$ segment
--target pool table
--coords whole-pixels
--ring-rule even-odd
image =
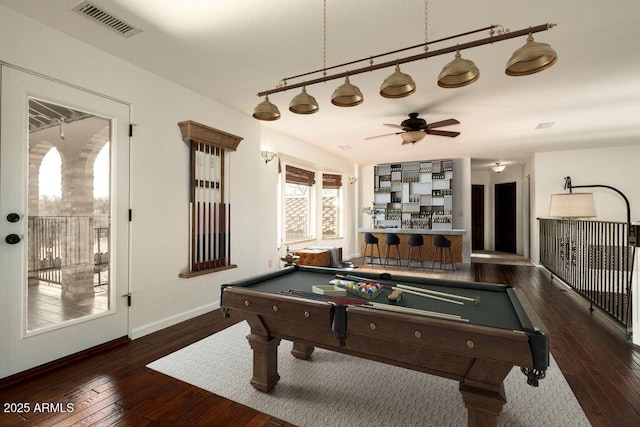
[[[327,268],[292,266],[281,270],[221,286],[221,307],[225,316],[238,314],[250,324],[251,332],[247,337],[253,352],[253,373],[251,384],[260,391],[269,392],[278,383],[277,348],[282,339],[293,342],[292,356],[306,360],[317,347],[456,380],[467,410],[469,426],[495,426],[506,400],[503,381],[514,366],[520,366],[530,385],[535,385],[544,375],[549,363],[548,337],[540,320],[521,291],[514,286],[444,280],[406,275],[372,273]],[[387,297],[393,290],[385,288],[371,301],[385,305],[377,308],[348,302],[357,299],[366,304],[369,300],[348,293],[347,300],[339,298],[329,301],[290,295],[281,292],[291,290],[310,292],[313,285],[327,285],[337,274],[391,285],[402,284],[472,299],[479,299],[478,303],[462,300],[462,305],[405,293],[395,305],[390,304]],[[454,320],[425,316],[422,310],[461,316]],[[389,306],[421,310],[414,313],[380,310]]]

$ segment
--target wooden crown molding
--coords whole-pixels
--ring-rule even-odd
[[[191,120],[188,120],[177,123],[181,130],[183,141],[187,142],[191,141],[221,148],[228,150],[235,151],[237,147],[243,138],[202,124]]]

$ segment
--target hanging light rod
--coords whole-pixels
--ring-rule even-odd
[[[554,23],[548,23],[497,35],[492,35],[489,37],[440,49],[376,64],[352,70],[324,76],[318,78],[289,85],[286,80],[295,78],[324,71],[327,69],[322,69],[292,77],[283,79],[285,85],[272,89],[259,92],[256,96],[260,97],[301,87],[355,75],[410,62],[426,59],[432,57],[494,43],[502,41],[548,30],[556,26]],[[482,31],[499,27],[495,25],[442,39],[437,41],[447,40]],[[418,45],[377,55],[374,57],[378,57],[426,45],[424,43]],[[354,61],[348,63],[327,68],[331,69],[371,59],[372,57],[368,57],[363,59]],[[435,41],[426,44],[435,43]]]
[[[337,68],[339,68],[366,61],[371,61],[380,57],[386,56],[405,51],[415,49],[419,47],[425,47],[430,44],[437,43],[469,35],[488,30],[493,30],[496,28],[504,28],[500,25],[490,25],[490,26],[467,32],[423,43],[375,55],[351,61],[341,64],[308,72],[294,76],[284,78],[280,81],[285,82],[291,79],[294,79],[318,73]]]

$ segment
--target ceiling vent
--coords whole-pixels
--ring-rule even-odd
[[[83,1],[71,9],[74,11],[118,33],[123,36],[128,38],[143,31],[123,21],[109,13],[92,4],[88,1]]]

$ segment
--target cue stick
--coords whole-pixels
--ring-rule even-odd
[[[194,183],[195,181],[195,148],[193,140],[190,140],[190,170],[189,179],[190,183],[189,200],[189,221],[191,237],[189,240],[189,259],[191,272],[195,270],[195,266],[194,262],[195,256],[195,247],[194,243],[195,239],[195,208],[194,204],[196,187]]]
[[[385,288],[389,289],[402,291],[402,292],[422,297],[443,301],[449,303],[460,305],[464,305],[464,302],[445,298],[434,295],[430,295],[429,293],[425,293],[418,291],[407,289],[403,287],[395,286],[381,285]]]
[[[404,289],[431,294],[444,296],[456,299],[464,300],[474,302],[476,306],[481,299],[478,297],[472,298],[463,296],[436,291],[405,285],[400,284],[396,284],[397,289],[398,288]]]
[[[355,300],[350,298],[330,296],[311,293],[299,290],[290,290],[288,291],[281,291],[282,294],[315,300],[335,303],[341,305],[353,305],[399,313],[408,314],[439,318],[449,320],[454,320],[467,322],[470,320],[461,318],[461,316],[452,314],[438,312],[391,305],[367,301]]]
[[[416,315],[430,317],[439,318],[447,320],[452,320],[465,322],[469,322],[469,320],[460,317],[460,316],[437,312],[417,309],[407,307],[383,304],[381,303],[372,303],[369,305],[363,305],[363,307],[368,308],[399,313]]]
[[[434,291],[427,289],[411,287],[406,285],[396,284],[395,285],[400,288],[405,287],[408,289],[414,290],[420,292],[454,298],[473,301],[477,305],[479,301],[479,297],[473,298],[465,297],[454,294],[451,294],[442,292]],[[396,283],[391,281],[378,280],[362,277],[350,275],[346,275],[336,274],[335,278],[350,280],[348,279],[369,282],[374,282],[379,283],[388,288],[393,285],[383,284],[386,283]]]
[[[302,298],[335,303],[341,305],[364,305],[369,304],[369,302],[346,297],[341,297],[318,294],[294,289],[291,289],[287,291],[281,291],[281,294]]]

